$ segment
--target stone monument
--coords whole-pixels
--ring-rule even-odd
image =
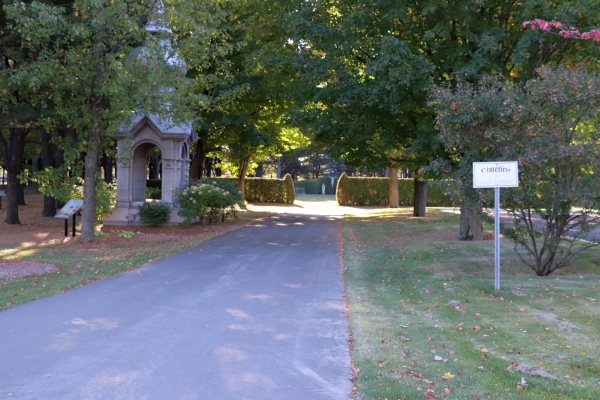
[[[117,136],[117,150],[119,154],[127,153],[129,157],[120,157],[117,162],[117,194],[116,205],[113,209],[111,214],[103,216],[103,222],[107,225],[137,225],[141,223],[137,220],[138,206],[146,202],[147,158],[149,152],[155,145],[160,149],[162,156],[162,193],[161,202],[172,204],[170,224],[182,222],[183,218],[177,215],[178,208],[174,201],[172,190],[187,187],[189,178],[190,162],[190,145],[198,139],[190,123],[178,124],[163,120],[156,115],[147,113],[135,113],[128,123],[124,124]],[[170,40],[161,38],[159,42],[165,53],[165,58],[168,63],[180,69],[181,73],[185,74],[185,63],[172,48]],[[151,33],[170,32],[169,28],[165,26],[160,17],[162,13],[159,4],[158,19],[147,24],[145,29]],[[144,62],[144,47],[138,53],[138,57]]]

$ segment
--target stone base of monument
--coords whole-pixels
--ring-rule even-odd
[[[137,217],[138,210],[137,206],[125,207],[119,206],[114,208],[110,214],[104,214],[102,220],[104,225],[117,226],[136,226],[145,225]],[[178,211],[182,208],[174,207],[171,209],[169,221],[168,221],[161,225],[169,226],[178,225],[186,219],[178,215]]]

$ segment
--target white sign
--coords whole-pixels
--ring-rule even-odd
[[[518,161],[500,161],[498,162],[473,162],[473,188],[484,188],[507,187],[518,187]]]
[[[0,197],[6,197],[6,193],[2,190],[0,190]]]
[[[55,216],[55,218],[67,219],[74,214],[81,208],[83,207],[83,200],[79,200],[71,199]]]

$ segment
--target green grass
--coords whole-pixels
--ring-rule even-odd
[[[139,242],[133,240],[115,241],[104,240],[100,237],[93,243],[78,239],[65,243],[39,245],[0,250],[0,257],[7,259],[16,259],[42,262],[55,265],[59,268],[57,272],[11,279],[0,279],[0,310],[53,294],[58,293],[108,277],[138,268],[150,261],[187,249],[217,236],[219,232],[226,231],[228,222],[217,225],[225,229],[214,231],[208,228],[198,233],[189,234],[178,240],[160,241],[151,243]],[[242,212],[239,218],[243,220],[250,220],[262,217],[269,214],[263,213]],[[123,237],[122,233],[127,231],[116,228],[110,235]],[[135,229],[135,227],[125,227],[125,229]]]
[[[305,195],[301,195],[296,197],[295,204],[301,203],[318,202],[328,202],[335,203],[335,205],[337,205],[336,196],[334,195],[311,194],[307,194]]]
[[[363,399],[424,399],[431,389],[436,398],[463,399],[600,399],[600,293],[600,248],[582,254],[569,269],[541,279],[519,261],[508,241],[503,241],[501,251],[501,292],[494,292],[494,261],[493,240],[478,242],[457,242],[459,216],[428,209],[428,218],[412,218],[412,209],[378,210],[366,216],[346,217],[344,221],[344,275],[353,343],[353,362],[360,371],[354,385],[356,397]],[[535,374],[519,372],[516,367],[507,370],[512,361]],[[523,377],[528,386],[517,387]],[[542,377],[534,373],[547,374],[554,378]],[[436,354],[445,361],[434,361]]]

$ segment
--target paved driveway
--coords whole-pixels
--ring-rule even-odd
[[[350,361],[347,345],[348,337],[337,247],[334,237],[340,221],[324,212],[319,215],[281,214],[228,233],[187,251],[155,261],[135,271],[0,312],[0,397],[19,399],[348,399],[350,392]]]

